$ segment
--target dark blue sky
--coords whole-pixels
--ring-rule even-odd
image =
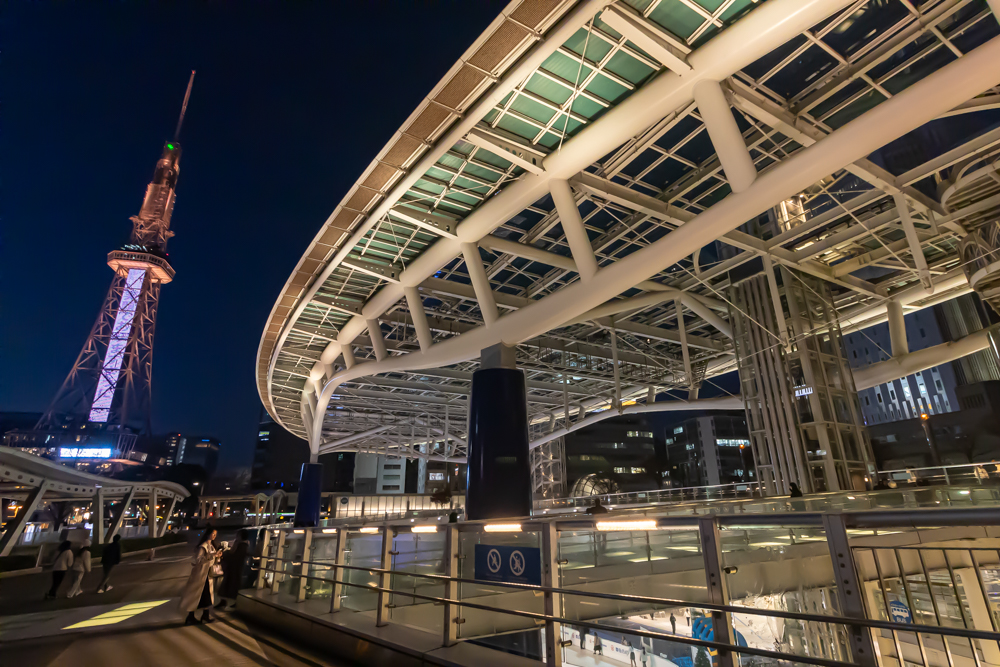
[[[62,382],[91,327],[112,277],[105,254],[126,241],[163,143],[172,133],[190,69],[198,72],[182,140],[184,149],[169,251],[178,277],[163,289],[155,342],[153,427],[158,433],[172,430],[218,437],[223,441],[223,468],[249,465],[260,407],[254,383],[254,364],[260,334],[275,297],[320,225],[399,125],[506,4],[501,1],[401,2],[261,2],[9,3],[0,16],[0,336],[0,410],[42,411]]]

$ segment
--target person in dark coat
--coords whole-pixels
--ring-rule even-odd
[[[121,536],[116,534],[113,539],[112,543],[105,546],[101,558],[103,573],[103,577],[97,589],[97,593],[102,593],[109,591],[113,588],[109,583],[112,570],[121,560]]]
[[[238,539],[224,554],[222,558],[223,577],[219,592],[220,601],[215,607],[219,609],[234,607],[241,584],[249,547],[249,533],[245,528],[238,532]]]

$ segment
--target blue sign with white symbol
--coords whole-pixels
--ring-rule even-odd
[[[898,623],[912,623],[912,616],[908,607],[904,603],[894,600],[889,602],[889,609],[892,621]]]
[[[475,547],[475,579],[480,580],[535,585],[541,585],[541,556],[539,548],[529,547],[497,546],[478,543]]]

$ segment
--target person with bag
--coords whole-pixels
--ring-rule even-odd
[[[70,588],[67,594],[67,598],[72,598],[82,593],[82,584],[84,576],[91,571],[91,556],[90,552],[91,540],[84,540],[78,550],[73,562],[71,569],[72,574],[70,582]]]
[[[67,540],[59,544],[58,554],[53,566],[52,573],[52,586],[45,596],[46,599],[54,599],[62,582],[73,563],[74,557],[72,549],[72,543]]]
[[[214,601],[214,578],[223,574],[218,561],[222,554],[214,548],[213,541],[218,534],[214,529],[205,531],[197,547],[196,552],[192,560],[192,570],[184,589],[179,605],[181,610],[188,612],[184,625],[190,625],[198,623],[209,623],[214,620],[209,613]],[[195,615],[196,610],[203,610],[200,622]]]
[[[223,578],[219,588],[219,595],[220,601],[216,607],[217,609],[234,608],[243,577],[249,546],[249,532],[245,529],[241,529],[238,534],[237,541],[224,554],[222,560]]]

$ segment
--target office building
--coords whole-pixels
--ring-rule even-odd
[[[590,495],[590,491],[633,491],[659,488],[658,472],[663,466],[663,430],[654,428],[649,420],[639,417],[617,417],[568,434],[565,442],[567,485],[571,495]]]
[[[663,473],[665,485],[674,488],[734,484],[757,481],[752,448],[744,414],[734,413],[709,415],[689,419],[670,428],[666,441],[666,453],[667,465]]]
[[[250,487],[254,490],[283,489],[287,491],[297,491],[302,463],[309,461],[309,449],[306,441],[287,431],[262,410],[256,438],[251,474]],[[323,490],[347,493],[352,491],[354,480],[354,453],[339,452],[319,457],[323,466]]]
[[[217,439],[211,438],[187,436],[180,438],[177,451],[176,465],[186,464],[199,466],[204,469],[208,478],[212,477],[216,471],[221,444]]]

